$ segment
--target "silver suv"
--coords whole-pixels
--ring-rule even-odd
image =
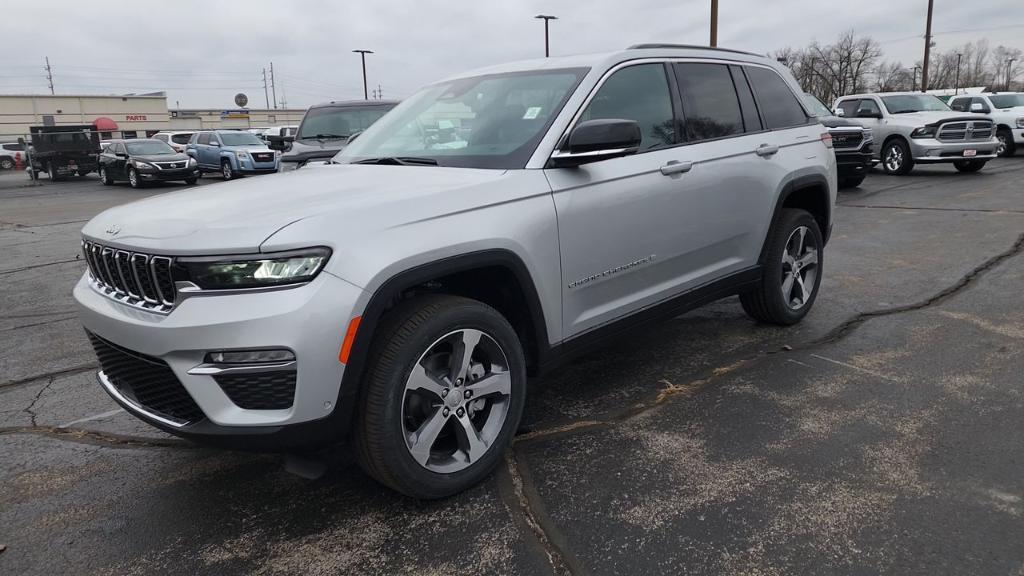
[[[482,480],[500,461],[517,428],[525,403],[526,379],[626,328],[738,293],[745,311],[760,321],[788,325],[801,320],[813,305],[822,276],[822,252],[831,229],[836,189],[836,160],[827,131],[805,110],[796,81],[775,61],[743,52],[644,44],[616,53],[526,61],[468,73],[427,86],[392,110],[326,165],[220,186],[216,194],[180,192],[109,209],[83,227],[83,248],[89,267],[73,291],[100,364],[99,383],[124,409],[164,431],[209,443],[252,449],[291,449],[351,441],[363,468],[382,483],[414,497],[438,499]]]
[[[934,96],[917,92],[848,95],[837,99],[834,108],[837,116],[852,118],[872,130],[876,144],[875,155],[886,173],[902,175],[910,172],[916,164],[941,163],[953,163],[957,170],[963,172],[976,172],[981,170],[989,160],[996,157],[997,142],[992,119],[985,116],[967,115],[951,110],[946,104]]]

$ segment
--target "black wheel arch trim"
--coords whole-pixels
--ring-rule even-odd
[[[806,174],[792,179],[784,185],[777,198],[770,222],[764,236],[758,262],[763,263],[768,247],[768,240],[770,236],[772,226],[783,209],[788,198],[796,192],[812,188],[823,189],[826,197],[824,202],[826,210],[825,219],[825,225],[821,231],[824,244],[827,244],[832,229],[833,219],[833,208],[827,178],[820,174]]]

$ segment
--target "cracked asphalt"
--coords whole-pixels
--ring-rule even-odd
[[[78,258],[78,230],[92,215],[109,206],[175,188],[102,187],[95,179],[26,187],[23,175],[0,174],[0,574],[484,574],[970,574],[1024,576],[1024,157],[992,161],[981,174],[962,175],[947,167],[924,168],[902,178],[872,174],[860,189],[841,193],[820,295],[811,314],[800,326],[784,329],[754,324],[731,298],[634,333],[531,384],[524,423],[504,467],[485,483],[449,500],[425,503],[402,498],[365,478],[342,452],[333,456],[326,475],[311,481],[284,471],[281,457],[204,449],[155,431],[118,409],[93,380],[94,359],[74,312],[69,290],[84,268]]]

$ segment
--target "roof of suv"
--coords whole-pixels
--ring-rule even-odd
[[[397,105],[400,101],[396,100],[387,100],[383,99],[377,100],[363,100],[332,101],[321,103],[310,106],[310,108],[333,107],[344,107],[367,106]]]
[[[855,94],[851,94],[838,97],[837,99],[846,99],[873,96],[898,96],[921,95],[932,95],[918,91],[895,91],[893,92],[874,92]]]
[[[638,44],[621,51],[522,60],[468,71],[440,80],[442,82],[454,79],[481,75],[536,70],[568,68],[593,67],[607,68],[626,61],[648,58],[704,58],[754,63],[780,67],[779,63],[768,57],[730,49],[671,44]]]

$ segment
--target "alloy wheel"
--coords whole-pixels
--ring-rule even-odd
[[[4,158],[3,160],[0,160],[0,168],[7,170],[11,170],[14,166],[14,162],[8,158]]]
[[[790,309],[795,310],[802,308],[812,297],[818,271],[818,248],[815,243],[808,227],[799,225],[791,234],[786,244],[782,259],[782,281],[781,288],[784,300]]]
[[[136,171],[133,169],[129,168],[128,173],[129,182],[132,187],[138,187],[138,177]]]
[[[895,172],[899,171],[903,164],[904,160],[904,155],[902,149],[899,145],[893,144],[887,148],[884,161],[886,169],[891,172]]]
[[[1007,145],[1007,136],[1003,133],[997,133],[997,140],[996,155],[1001,156],[1006,153]]]
[[[222,173],[224,180],[231,180],[233,175],[230,163],[226,162],[222,164]]]
[[[402,403],[402,423],[406,446],[411,456],[425,469],[438,473],[451,473],[465,469],[479,460],[496,440],[506,421],[510,405],[512,377],[506,355],[494,339],[479,329],[459,329],[443,336],[430,345],[414,366],[406,382]]]

